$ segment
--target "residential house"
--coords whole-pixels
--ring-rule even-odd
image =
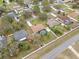
[[[55,19],[52,18],[50,19],[48,19],[47,24],[49,27],[53,27],[53,26],[61,24],[56,17]]]
[[[1,35],[0,38],[0,48],[6,48],[7,40],[5,36],[3,35]]]
[[[15,12],[12,11],[7,14],[7,15],[12,18],[16,21],[19,22],[20,18],[19,20],[18,17]]]
[[[42,34],[45,30],[46,33],[45,25],[44,27],[42,24],[39,24],[31,26],[32,31],[35,33],[41,33],[39,32],[43,31]]]
[[[69,24],[72,23],[72,19],[71,19],[67,16],[57,16],[59,17],[61,22],[65,24]]]
[[[13,34],[13,38],[17,41],[22,41],[27,39],[28,37],[28,33],[24,30],[20,30],[14,33]]]

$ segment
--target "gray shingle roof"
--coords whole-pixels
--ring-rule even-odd
[[[17,21],[18,21],[20,20],[16,18],[19,17],[13,12],[9,12],[7,15],[12,18],[13,18]]]
[[[20,41],[27,39],[28,34],[27,34],[25,30],[22,30],[18,31],[14,33],[13,34],[14,39]]]

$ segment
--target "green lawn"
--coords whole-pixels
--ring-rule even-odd
[[[66,28],[65,27],[60,25],[57,25],[51,28],[51,29],[55,34],[59,36],[63,34],[66,30]]]
[[[61,8],[67,13],[69,13],[71,10],[68,9],[68,7],[62,4],[59,4],[55,6],[56,8],[61,9]]]
[[[78,16],[76,18],[79,22],[79,16]]]
[[[37,24],[45,24],[47,22],[39,19],[34,19],[30,22],[34,25]]]
[[[68,8],[66,6],[62,4],[57,4],[59,5],[54,6],[59,9],[62,8]]]
[[[43,39],[44,43],[47,43],[55,39],[56,37],[50,32],[48,32],[47,35],[42,36],[41,39]]]
[[[73,10],[71,10],[67,8],[66,8],[63,10],[67,13],[69,13]]]
[[[1,0],[0,1],[0,5],[2,5],[3,1]]]

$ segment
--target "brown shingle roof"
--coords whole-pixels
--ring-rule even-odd
[[[44,29],[46,28],[41,24],[37,24],[39,25],[35,25],[31,26],[32,31],[35,33]]]

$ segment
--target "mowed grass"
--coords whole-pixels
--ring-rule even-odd
[[[61,37],[57,40],[54,42],[53,42],[47,46],[38,51],[32,55],[25,59],[32,59],[30,58],[35,59],[40,59],[40,57],[47,53],[58,46],[63,43],[76,34],[78,34],[79,32],[79,28],[77,28],[77,29]]]
[[[39,24],[43,24],[43,25],[47,22],[45,20],[35,19],[34,19],[30,22],[34,25]]]
[[[0,5],[2,5],[3,1],[4,0],[0,0]]]
[[[79,23],[79,16],[76,17],[76,18]]]
[[[55,6],[57,9],[64,8],[62,9],[68,8],[66,6],[62,4],[59,4]]]
[[[77,41],[72,47],[79,53],[79,41]]]
[[[55,39],[56,37],[50,32],[48,32],[47,35],[42,36],[41,39],[43,39],[44,43],[47,43]]]

